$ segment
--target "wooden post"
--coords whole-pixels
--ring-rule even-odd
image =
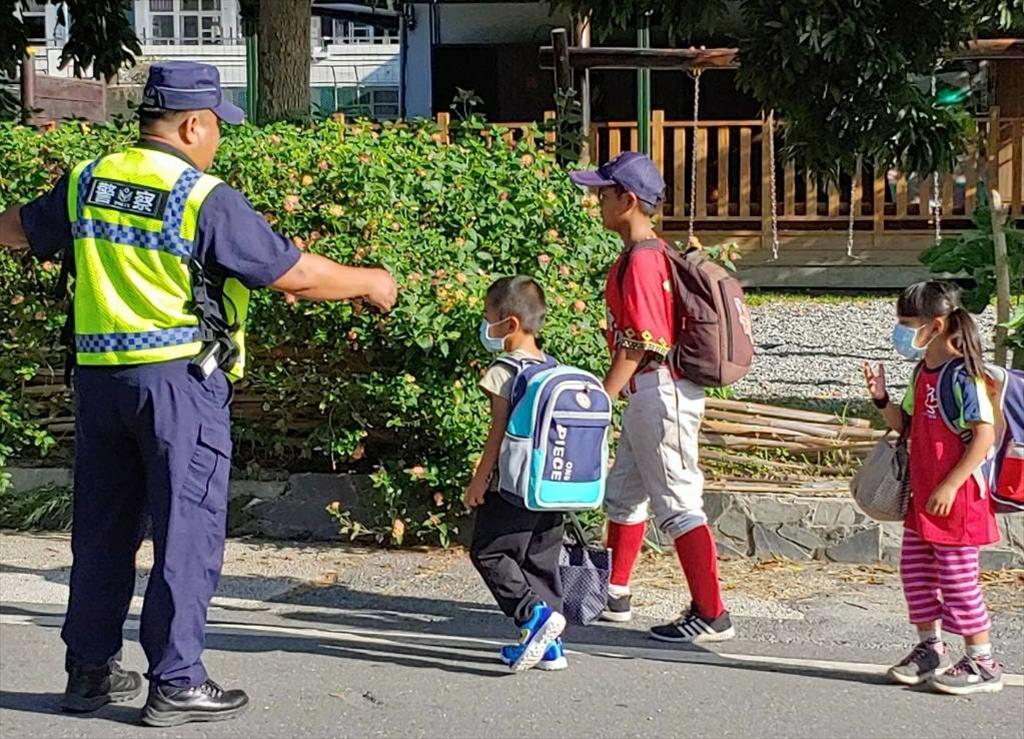
[[[35,106],[35,68],[31,49],[27,49],[22,59],[21,74],[21,101],[24,117],[23,121],[26,125],[30,124]]]
[[[776,197],[776,193],[772,190],[771,173],[772,164],[770,154],[775,149],[770,139],[774,132],[774,114],[770,113],[767,117],[762,117],[762,131],[761,142],[762,146],[761,201],[761,218],[762,234],[761,245],[762,249],[771,249],[772,235],[772,219],[771,215],[772,199]]]
[[[651,157],[660,172],[664,178],[665,172],[665,114],[664,110],[654,110],[652,114],[651,141]]]
[[[581,105],[582,120],[581,125],[581,148],[579,162],[581,166],[586,167],[598,156],[596,142],[596,131],[592,131],[592,119],[590,92],[590,70],[585,68],[581,76],[579,93]],[[591,17],[589,14],[577,24],[577,43],[582,48],[588,48],[591,44]]]
[[[686,192],[688,171],[687,167],[685,139],[685,128],[679,127],[673,131],[674,160],[675,164],[674,174],[673,205],[672,213],[674,218],[681,219],[686,215]]]
[[[716,214],[719,217],[729,216],[730,188],[729,177],[730,129],[727,125],[718,127],[718,172]]]
[[[1022,130],[1022,122],[1019,118],[1012,123],[1012,177],[1011,198],[1008,212],[1014,216],[1021,216],[1024,212],[1024,130]]]
[[[557,144],[557,134],[555,130],[550,130],[545,133],[545,142],[550,145],[554,145]],[[555,111],[545,111],[544,116],[544,121],[549,123],[555,120],[557,115]]]
[[[796,170],[795,163],[791,160],[785,163],[784,172],[784,203],[783,214],[787,216],[796,216]]]
[[[1010,318],[1010,279],[1006,238],[1003,228],[1007,213],[998,190],[991,188],[990,193],[991,213],[997,287],[997,324],[995,342],[995,362],[1001,367],[1005,367],[1007,362],[1007,329],[1003,326]]]
[[[751,181],[752,177],[751,168],[751,152],[752,132],[750,127],[745,126],[740,129],[740,180],[739,203],[739,216],[750,218]]]
[[[885,197],[887,185],[887,172],[881,163],[877,162],[874,164],[873,191],[873,205],[872,209],[873,221],[873,235],[876,240],[880,239],[884,232],[885,228]]]
[[[568,90],[572,87],[572,73],[569,61],[569,47],[567,30],[563,28],[556,28],[551,31],[551,38],[554,55],[554,79],[556,92]]]
[[[986,151],[986,174],[985,179],[986,188],[990,191],[999,188],[999,167],[1000,133],[1000,106],[993,106],[990,110]]]
[[[707,173],[708,129],[698,125],[695,131],[697,138],[697,154],[696,158],[697,174],[696,182],[697,198],[696,218],[700,219],[707,217]]]
[[[439,112],[437,115],[437,122],[441,130],[442,139],[445,144],[450,143],[449,133],[450,131],[450,114],[447,112]]]

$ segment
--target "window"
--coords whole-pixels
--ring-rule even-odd
[[[30,44],[40,44],[45,45],[47,41],[46,29],[45,6],[45,0],[30,0],[24,5],[21,16],[27,39]]]
[[[222,0],[149,0],[151,37],[148,42],[155,44],[182,44],[186,45],[219,44],[223,42],[221,19]]]
[[[367,117],[377,119],[392,119],[400,117],[398,87],[321,87],[314,89],[314,103],[320,113],[327,113],[341,111],[353,116]]]
[[[394,43],[389,30],[375,27],[371,25],[357,22],[334,19],[330,35],[330,42],[336,44]]]

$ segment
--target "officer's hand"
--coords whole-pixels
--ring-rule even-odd
[[[372,305],[385,312],[389,312],[394,306],[397,300],[397,285],[392,275],[386,269],[373,269],[373,275],[371,287],[365,297]]]

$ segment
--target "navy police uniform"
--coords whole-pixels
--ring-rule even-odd
[[[117,306],[146,298],[156,289],[144,280],[148,267],[125,271],[105,284],[104,259],[168,260],[168,244],[188,253],[176,255],[213,278],[211,304],[222,305],[225,282],[234,280],[243,291],[273,284],[296,264],[301,254],[290,241],[274,232],[238,191],[202,173],[176,148],[144,138],[118,161],[102,158],[63,177],[51,191],[21,209],[22,225],[35,256],[42,261],[69,255],[93,261],[76,264],[75,323],[94,314],[113,327],[86,333],[77,328],[75,489],[70,598],[62,635],[67,647],[68,669],[99,670],[114,663],[122,645],[122,629],[135,585],[135,556],[150,518],[154,545],[154,563],[145,596],[140,638],[149,662],[148,676],[153,684],[183,689],[204,684],[208,677],[202,661],[207,609],[220,577],[224,550],[231,451],[229,412],[232,388],[226,365],[207,375],[191,363],[192,356],[165,357],[204,347],[206,317],[179,316],[179,323],[134,332],[118,330]],[[224,122],[241,123],[241,111],[223,99],[216,70],[205,65],[180,62],[153,66],[146,90],[146,104],[167,110],[212,109]],[[155,186],[147,168],[156,165],[174,174],[174,187],[166,192]],[[109,187],[99,173],[131,161],[128,189],[118,190],[125,177],[111,176]],[[208,177],[202,200],[188,201],[188,188],[202,187]],[[83,292],[91,279],[105,288]],[[141,263],[176,266],[174,260]],[[99,309],[86,301],[107,301]],[[245,319],[236,315],[234,329]],[[137,284],[124,276],[139,275]]]

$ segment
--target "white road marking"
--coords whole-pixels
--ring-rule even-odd
[[[310,627],[245,623],[211,619],[208,625],[208,633],[228,635],[240,632],[259,633],[270,635],[294,636],[330,642],[346,641],[366,645],[352,648],[373,651],[374,645],[400,651],[402,644],[399,640],[415,639],[436,642],[453,642],[470,643],[493,648],[499,645],[499,641],[455,635],[441,635],[392,630],[350,629],[329,629]],[[719,663],[723,661],[813,669],[828,672],[843,672],[870,675],[884,675],[889,666],[869,663],[819,660],[786,657],[691,651],[679,653],[685,655],[685,661],[692,663]],[[0,614],[0,625],[17,626],[61,626],[64,617],[55,615]],[[566,650],[570,655],[602,657],[620,659],[634,659],[634,655],[608,650],[585,652],[575,650]],[[1004,674],[1004,684],[1008,687],[1024,688],[1024,675]],[[129,618],[126,624],[135,630],[139,625],[138,618]],[[439,654],[439,659],[445,659],[445,655]]]

